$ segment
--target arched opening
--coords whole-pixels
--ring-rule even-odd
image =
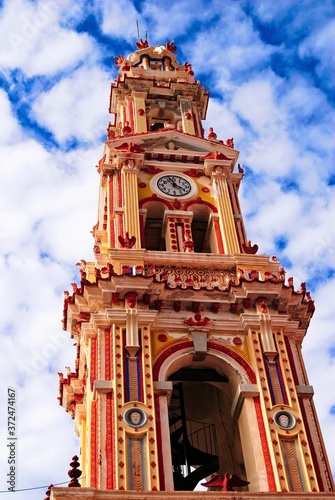
[[[148,250],[165,251],[166,247],[165,242],[165,238],[162,237],[162,231],[164,212],[167,208],[165,204],[156,200],[152,200],[145,203],[143,206],[147,211],[145,223],[144,234],[144,247]]]
[[[172,127],[176,127],[176,116],[175,112],[170,109],[166,109],[166,105],[165,101],[158,101],[158,106],[150,110],[150,131],[154,132],[162,128],[165,128],[168,122]]]
[[[190,204],[188,210],[193,212],[192,226],[191,227],[194,246],[194,251],[198,253],[211,253],[210,238],[208,227],[209,227],[209,218],[211,213],[211,209],[206,205],[197,203]]]
[[[203,482],[214,473],[225,474],[235,474],[240,478],[246,481],[246,476],[238,422],[232,418],[231,412],[237,379],[236,374],[230,365],[218,361],[208,355],[203,362],[194,362],[190,356],[182,358],[175,363],[168,375],[167,380],[172,382],[172,392],[168,408],[169,428],[174,489],[182,491],[190,491],[195,489],[199,483]]]

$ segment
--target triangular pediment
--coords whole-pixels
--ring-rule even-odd
[[[174,131],[161,131],[143,134],[133,135],[130,137],[121,137],[108,142],[109,147],[116,150],[125,149],[127,146],[136,150],[148,154],[149,156],[162,155],[168,160],[169,156],[182,156],[203,158],[213,156],[213,158],[230,160],[235,165],[239,152],[233,148],[227,146],[218,141],[212,141],[173,130]]]

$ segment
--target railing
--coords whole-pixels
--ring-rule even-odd
[[[202,422],[187,420],[187,437],[190,443],[193,447],[210,454],[214,455],[218,455],[218,450],[215,425]],[[199,427],[195,430],[194,427]]]

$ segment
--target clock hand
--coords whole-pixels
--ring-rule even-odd
[[[172,186],[176,188],[177,187],[178,187],[177,183],[172,179],[174,178],[169,178],[170,182],[172,185]]]
[[[169,177],[166,177],[166,181],[170,183],[174,188],[175,186],[175,182],[174,184],[173,178]]]

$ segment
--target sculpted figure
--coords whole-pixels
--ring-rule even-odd
[[[257,307],[260,313],[265,314],[269,313],[268,312],[268,307],[266,301],[262,298],[258,299],[257,300]]]
[[[282,427],[287,428],[289,424],[289,417],[287,415],[283,414],[278,417],[278,421],[281,426]]]
[[[193,242],[190,234],[186,233],[185,236],[185,238],[183,244],[183,248],[184,252],[189,252],[187,253],[194,252],[194,244]]]
[[[129,308],[133,308],[136,306],[137,300],[137,294],[134,292],[128,292],[125,296],[126,304]]]
[[[134,411],[132,412],[131,412],[129,417],[132,424],[137,425],[140,423],[141,419],[141,415],[138,411]]]
[[[217,134],[213,131],[213,127],[209,127],[209,132],[207,138],[209,140],[216,140],[217,138]]]

